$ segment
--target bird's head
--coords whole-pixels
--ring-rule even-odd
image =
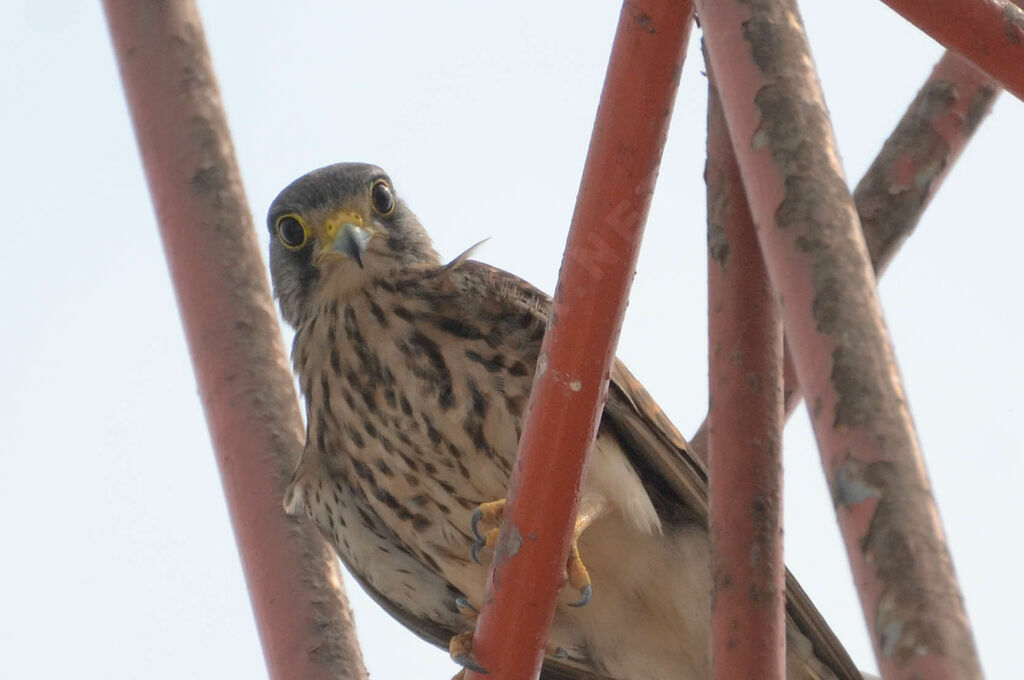
[[[340,163],[312,171],[291,183],[272,201],[266,222],[270,233],[270,265],[274,291],[286,321],[296,327],[310,311],[315,296],[324,286],[355,287],[370,277],[382,275],[396,268],[419,262],[436,263],[439,259],[428,236],[414,215],[397,195],[387,174],[376,166],[359,163]]]

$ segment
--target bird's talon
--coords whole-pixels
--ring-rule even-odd
[[[481,538],[477,538],[474,542],[471,549],[471,556],[474,562],[478,564],[482,564],[479,558],[479,553],[481,549],[485,544],[485,539]]]
[[[452,657],[452,660],[457,664],[463,667],[463,670],[470,670],[480,674],[490,674],[487,670],[477,664],[468,656],[464,656]]]
[[[580,592],[581,596],[580,599],[569,605],[575,607],[582,607],[588,604],[591,600],[593,591],[588,571],[582,561],[579,552],[577,541],[574,537],[570,547],[570,553],[567,565],[567,579],[570,586]]]
[[[569,606],[574,607],[582,607],[587,605],[590,601],[592,597],[592,586],[589,583],[580,589],[581,595],[580,599],[573,603],[570,603]]]
[[[494,501],[480,504],[474,511],[471,517],[471,530],[475,538],[480,541],[484,536],[480,533],[479,524],[482,520],[493,524],[497,524],[500,520],[503,514],[506,502],[504,498]]]
[[[499,528],[494,528],[489,531],[483,536],[479,537],[475,540],[471,549],[471,555],[473,559],[477,564],[481,564],[479,557],[480,550],[485,547],[494,548],[496,544],[499,533]]]
[[[473,634],[471,631],[453,636],[449,643],[449,650],[451,658],[454,662],[466,669],[481,674],[488,674],[489,672],[478,664],[471,656]]]
[[[479,612],[477,608],[473,606],[471,602],[464,596],[460,596],[456,598],[455,603],[456,607],[462,615],[470,617],[475,619]]]
[[[483,517],[483,512],[480,506],[473,512],[471,519],[471,531],[477,542],[481,542],[483,537],[479,532],[478,526]]]

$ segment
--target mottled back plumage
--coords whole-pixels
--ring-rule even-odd
[[[482,602],[487,569],[470,559],[470,516],[479,505],[505,496],[550,304],[547,296],[511,274],[465,258],[443,265],[418,221],[395,193],[384,171],[366,164],[340,164],[314,171],[284,189],[270,208],[271,270],[283,316],[296,330],[292,359],[307,406],[307,443],[284,504],[289,512],[308,514],[373,598],[410,629],[438,646],[473,626],[455,607],[456,596]],[[581,609],[566,608],[567,596],[557,609],[550,639],[568,658],[546,660],[544,677],[644,679],[707,677],[710,586],[705,473],[682,437],[626,368],[616,361],[604,414],[588,465],[582,500],[604,512],[579,538],[579,549],[594,581],[593,601]],[[861,678],[844,651],[793,579],[788,578],[789,678]]]

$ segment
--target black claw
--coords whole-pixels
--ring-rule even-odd
[[[471,516],[471,529],[474,536],[478,541],[483,540],[482,536],[479,532],[478,525],[483,517],[483,511],[478,507]]]
[[[480,674],[489,674],[489,671],[480,666],[472,660],[469,654],[454,656],[453,661],[462,667]]]
[[[471,556],[474,561],[478,564],[482,564],[479,558],[480,550],[484,547],[486,543],[486,538],[478,536],[474,542],[471,549]],[[474,532],[475,534],[475,527]]]
[[[577,602],[568,604],[569,606],[576,607],[582,607],[586,605],[590,602],[592,595],[592,586],[588,584],[581,589],[581,597]]]
[[[479,614],[479,612],[470,602],[467,598],[463,596],[458,596],[455,601],[456,607],[461,610],[466,609],[470,610],[474,613]]]

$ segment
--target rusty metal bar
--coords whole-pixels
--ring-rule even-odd
[[[815,433],[880,669],[885,680],[925,677],[944,680],[982,677],[978,659],[878,301],[873,273],[852,198],[847,188],[800,17],[793,0],[757,4],[742,0],[697,1],[709,54],[773,289],[783,301],[783,318],[799,382],[806,390]]]
[[[782,375],[783,332],[778,306],[773,298],[712,74],[709,70],[707,188],[708,200],[709,366],[710,415],[709,516],[712,544],[711,677],[723,680],[740,678],[785,679],[785,571],[782,540],[782,438],[783,416]]]
[[[689,1],[647,0],[623,4],[556,290],[551,321],[542,349],[488,586],[473,645],[474,655],[490,675],[468,672],[468,679],[534,679],[542,662],[546,637],[553,615],[555,599],[565,580],[565,569],[585,460],[595,435],[606,393],[609,375],[672,110],[692,20],[692,5]]]
[[[881,277],[897,250],[913,231],[925,209],[981,121],[989,112],[1000,90],[997,84],[969,61],[952,52],[946,52],[934,68],[930,76],[854,191],[854,197],[868,250],[877,278]]]
[[[946,47],[957,52],[976,64],[1009,91],[1019,98],[1024,99],[1024,10],[1012,0],[944,0],[937,2],[930,0],[882,0],[891,8]]]
[[[939,61],[854,192],[854,198],[872,265],[879,280],[905,240],[912,234],[929,203],[982,120],[989,112],[1000,90],[997,84],[969,61],[952,52],[946,52]],[[785,412],[787,419],[800,403],[802,397],[787,349],[785,359]],[[706,462],[708,420],[704,421],[691,441],[691,448]]]
[[[303,443],[300,414],[265,273],[197,10],[192,0],[145,1],[105,0],[104,6],[182,318],[269,673],[271,679],[362,679],[366,676],[336,558],[310,524],[287,517],[280,505],[284,489]]]

